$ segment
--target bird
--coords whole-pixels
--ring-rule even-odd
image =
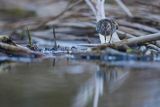
[[[105,18],[100,20],[99,20],[96,25],[96,29],[97,33],[98,33],[104,36],[105,40],[105,44],[106,42],[106,37],[109,36],[110,36],[109,44],[111,42],[112,36],[115,31],[116,33],[116,31],[118,28],[118,23],[112,18]]]

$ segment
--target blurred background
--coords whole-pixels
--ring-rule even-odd
[[[90,9],[84,0],[0,0],[0,34],[4,34],[20,29],[22,29],[27,26],[32,31],[34,31],[33,34],[34,37],[38,37],[48,39],[50,40],[52,32],[51,33],[50,29],[53,25],[57,26],[56,32],[57,36],[57,39],[64,40],[82,40],[89,43],[92,42],[99,42],[96,35],[95,28],[95,24],[96,22],[95,17]],[[110,17],[114,17],[118,22],[120,26],[119,30],[136,36],[149,34],[158,32],[160,28],[160,0],[123,0],[124,3],[131,12],[134,17],[130,18],[117,3],[113,0],[106,0],[106,5],[105,7],[106,11],[106,15]]]

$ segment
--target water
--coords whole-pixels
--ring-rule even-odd
[[[132,62],[133,66],[121,63],[121,64],[108,63],[104,63],[97,61],[73,60],[61,58],[59,59],[54,59],[44,60],[40,62],[24,63],[20,63],[2,64],[0,67],[0,107],[156,107],[160,106],[160,72],[158,64]],[[152,65],[156,66],[158,67],[149,67]],[[134,64],[139,65],[139,67],[135,66]],[[139,64],[143,65],[141,68]]]

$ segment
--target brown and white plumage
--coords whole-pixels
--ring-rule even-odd
[[[109,36],[110,36],[110,38],[109,43],[111,41],[113,33],[118,29],[118,25],[114,19],[110,18],[104,18],[106,19],[102,19],[97,22],[96,26],[96,30],[97,32],[105,37],[105,41],[106,41],[106,37]]]

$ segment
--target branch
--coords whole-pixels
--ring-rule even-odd
[[[35,55],[35,57],[41,57],[44,55],[42,53],[33,51],[25,47],[23,47],[19,45],[16,46],[4,43],[0,42],[0,50],[5,52],[9,54],[18,55],[26,56],[30,55],[32,55],[30,56]]]
[[[90,8],[95,16],[96,16],[96,9],[93,2],[89,0],[85,0],[86,3]]]
[[[131,46],[144,43],[148,42],[157,41],[155,40],[160,40],[160,32],[157,33],[144,36],[137,37],[125,40],[120,41],[120,44],[122,42],[124,44]],[[119,42],[115,43],[113,44],[119,44],[117,43]]]
[[[96,0],[96,10],[97,8],[96,18],[97,22],[100,20],[105,18],[105,9],[104,8],[105,0]]]
[[[121,21],[123,20],[119,21],[118,22],[120,26],[123,26],[131,28],[140,30],[151,33],[156,33],[160,31],[160,30],[157,29],[149,26],[137,23],[133,23],[125,21]]]
[[[129,17],[133,17],[132,13],[130,11],[124,3],[120,0],[115,0],[117,3],[124,11]]]
[[[128,45],[129,46],[133,46],[146,43],[146,42],[150,42],[160,40],[160,32],[157,33],[144,36],[136,37],[124,40],[123,40],[116,42],[115,42],[111,44],[108,43],[104,44],[82,44],[81,46],[93,47],[102,48],[103,47],[104,48],[111,47],[115,48],[114,47],[121,49],[119,48],[124,48],[124,46]]]

